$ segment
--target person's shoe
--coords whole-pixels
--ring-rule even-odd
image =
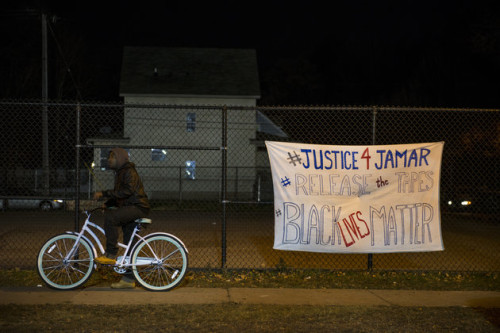
[[[95,261],[100,264],[108,265],[112,265],[116,264],[116,257],[111,255],[105,254],[107,255],[105,255],[95,258]]]
[[[122,280],[119,281],[119,282],[111,284],[111,288],[116,289],[134,289],[135,287],[135,282],[133,281],[129,282]]]

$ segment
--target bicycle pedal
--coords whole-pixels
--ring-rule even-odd
[[[112,266],[116,265],[116,260],[114,259],[103,257],[99,257],[94,260],[94,261],[99,264],[103,265]]]

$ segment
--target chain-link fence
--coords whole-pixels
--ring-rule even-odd
[[[82,218],[77,209],[96,207],[100,204],[91,200],[93,192],[113,187],[113,173],[107,169],[107,154],[111,147],[119,146],[126,149],[142,178],[153,208],[151,215],[153,223],[148,232],[160,230],[174,234],[184,241],[190,253],[190,266],[198,268],[274,268],[278,267],[340,269],[484,271],[500,271],[500,241],[499,196],[500,110],[379,107],[256,107],[81,103],[50,103],[1,101],[0,106],[3,117],[0,127],[2,153],[0,157],[0,268],[16,267],[33,268],[38,250],[46,239],[57,233],[79,228]],[[265,140],[337,145],[396,144],[445,141],[441,177],[441,197],[442,227],[445,250],[441,252],[380,254],[329,254],[273,250],[274,226],[272,181]],[[102,215],[96,215],[97,222],[102,223]]]

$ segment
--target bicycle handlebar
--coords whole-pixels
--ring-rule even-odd
[[[102,210],[104,208],[102,207],[96,207],[98,208],[88,209],[82,209],[81,208],[80,213],[87,213],[91,214],[96,211],[98,210]]]

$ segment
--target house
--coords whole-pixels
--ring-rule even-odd
[[[229,124],[227,161],[228,171],[228,191],[233,197],[244,200],[255,197],[256,161],[256,147],[254,143],[258,129],[256,111],[252,109],[260,97],[260,91],[256,52],[250,49],[135,47],[124,47],[120,86],[120,96],[124,98],[123,136],[119,138],[91,138],[86,141],[94,145],[115,145],[127,148],[143,179],[146,190],[152,199],[214,198],[220,195],[222,155],[221,151],[222,117],[221,106],[249,107],[228,111]],[[94,155],[96,180],[95,185],[96,190],[112,186],[112,174],[103,171],[107,149],[95,149]]]

